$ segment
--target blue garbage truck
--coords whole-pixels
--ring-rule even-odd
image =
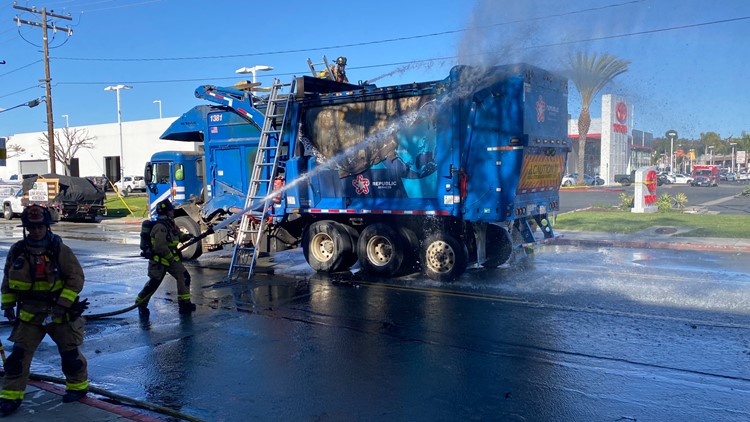
[[[190,234],[211,233],[182,252],[188,260],[233,243],[238,238],[239,224],[220,225],[222,221],[245,211],[264,121],[284,118],[277,163],[267,174],[274,180],[272,204],[257,248],[270,253],[300,246],[309,265],[318,272],[346,271],[358,263],[361,270],[382,277],[392,277],[419,269],[432,279],[451,280],[461,275],[471,263],[493,268],[506,262],[514,251],[556,238],[549,220],[559,208],[559,189],[570,145],[567,139],[567,80],[541,68],[523,63],[485,68],[456,65],[443,80],[392,86],[354,85],[304,76],[293,79],[293,91],[282,115],[266,116],[264,99],[252,91],[231,87],[200,86],[194,94],[215,104],[197,106],[176,120],[160,138],[167,140],[197,142],[199,153],[158,152],[146,166],[151,204],[168,197],[177,204],[177,225]]]

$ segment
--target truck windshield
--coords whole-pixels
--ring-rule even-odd
[[[170,173],[170,163],[154,163],[151,183],[163,184],[167,184],[171,182]]]

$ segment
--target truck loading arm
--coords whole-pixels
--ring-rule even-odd
[[[195,89],[195,96],[199,98],[229,107],[245,118],[261,132],[263,123],[265,118],[264,114],[257,110],[253,102],[253,96],[247,91],[226,87],[218,87],[211,85],[203,85]]]

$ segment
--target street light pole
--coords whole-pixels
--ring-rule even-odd
[[[106,91],[116,91],[117,111],[117,115],[119,130],[120,157],[120,179],[125,175],[124,156],[123,146],[122,127],[121,117],[120,102],[120,90],[125,89],[127,90],[132,89],[132,86],[122,85],[124,84],[120,84],[113,86],[109,86],[104,89]]]
[[[153,103],[156,104],[158,103],[159,111],[159,117],[161,120],[162,116],[162,104],[161,100],[154,100]]]
[[[63,117],[66,119],[66,123],[65,127],[68,128],[69,126],[69,119],[68,121],[69,115],[65,114],[65,115],[60,116]]]
[[[710,157],[710,165],[713,165],[713,152],[714,146],[709,146],[708,149],[709,149]]]
[[[674,167],[676,163],[676,159],[674,156],[674,141],[677,137],[678,133],[674,130],[670,130],[666,132],[666,136],[670,139],[671,143],[670,156],[670,174],[675,174]]]
[[[732,163],[732,172],[735,173],[735,146],[738,144],[733,142],[729,144],[732,146],[732,157],[731,155]]]

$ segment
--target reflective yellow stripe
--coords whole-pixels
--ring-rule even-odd
[[[168,266],[169,266],[170,262],[168,259],[160,257],[161,256],[154,256],[154,261],[163,265]]]
[[[57,279],[54,284],[52,288],[53,293],[54,292],[59,290],[63,288],[64,284],[62,279]]]
[[[86,381],[79,383],[66,383],[66,390],[76,391],[80,391],[87,390],[89,386],[89,383],[87,379]]]
[[[46,292],[52,290],[52,284],[46,281],[36,281],[34,282],[33,282],[31,290],[34,291],[42,291]]]
[[[34,318],[35,314],[29,312],[24,310],[20,310],[19,313],[19,319],[25,322],[29,322],[30,320]]]
[[[178,300],[187,300],[189,301],[191,297],[190,293],[186,293],[188,294],[184,294],[178,295]]]
[[[69,289],[66,288],[60,293],[60,297],[64,298],[70,301],[70,302],[74,302],[78,295],[78,293]]]
[[[26,281],[14,279],[10,279],[9,281],[9,285],[11,289],[16,290],[27,291],[31,289],[32,285],[32,283]]]
[[[17,294],[15,293],[5,293],[3,294],[2,295],[2,304],[14,304],[17,300]]]
[[[5,399],[12,400],[16,400],[23,399],[24,397],[24,391],[12,390],[7,390],[3,389],[0,393],[0,398]]]

